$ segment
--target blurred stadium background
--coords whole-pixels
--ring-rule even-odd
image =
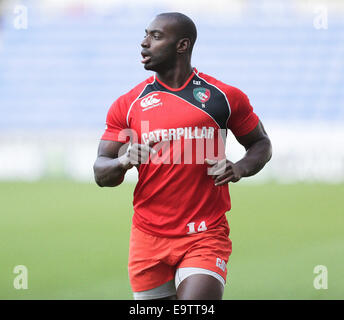
[[[127,252],[132,209],[132,193],[137,176],[135,169],[128,172],[125,185],[115,189],[99,189],[93,182],[92,166],[95,159],[99,139],[104,129],[107,110],[115,99],[149,76],[140,63],[140,45],[146,25],[158,13],[166,11],[181,11],[190,16],[198,26],[198,37],[193,56],[193,65],[200,70],[243,90],[260,116],[273,142],[273,158],[263,171],[254,177],[230,186],[234,208],[229,215],[233,252],[229,268],[230,280],[226,288],[225,299],[344,299],[344,226],[343,222],[344,166],[344,2],[340,0],[253,0],[174,1],[94,0],[44,0],[0,1],[0,299],[131,299],[127,270]],[[29,290],[15,290],[13,286],[15,265],[27,265],[29,272]],[[328,290],[316,290],[313,286],[315,265],[328,266],[329,280]],[[230,159],[237,160],[244,154],[243,148],[230,135],[228,153]]]

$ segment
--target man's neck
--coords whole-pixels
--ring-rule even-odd
[[[174,68],[167,70],[163,72],[157,72],[157,76],[159,80],[166,84],[168,86],[172,88],[180,88],[186,81],[190,76],[193,71],[193,69],[190,63],[187,64],[178,66]]]

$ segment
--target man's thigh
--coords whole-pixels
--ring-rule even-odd
[[[224,289],[225,281],[220,275],[210,270],[199,268],[178,268],[175,274],[175,279],[167,282],[161,285],[151,289],[137,292],[133,292],[134,298],[136,300],[173,299],[186,300],[218,300],[222,299]]]
[[[221,275],[210,270],[202,268],[180,268],[176,270],[175,283],[177,289],[176,294],[178,300],[221,300],[223,295],[225,282]]]

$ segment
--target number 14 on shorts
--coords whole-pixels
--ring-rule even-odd
[[[187,234],[192,234],[198,232],[206,231],[207,229],[207,227],[205,221],[201,221],[197,227],[197,232],[195,228],[196,228],[196,224],[195,222],[191,222],[187,224],[188,230]]]

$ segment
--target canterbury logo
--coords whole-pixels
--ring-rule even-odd
[[[159,94],[153,94],[141,100],[141,106],[142,108],[146,108],[157,104],[160,103],[161,99],[155,98]]]

